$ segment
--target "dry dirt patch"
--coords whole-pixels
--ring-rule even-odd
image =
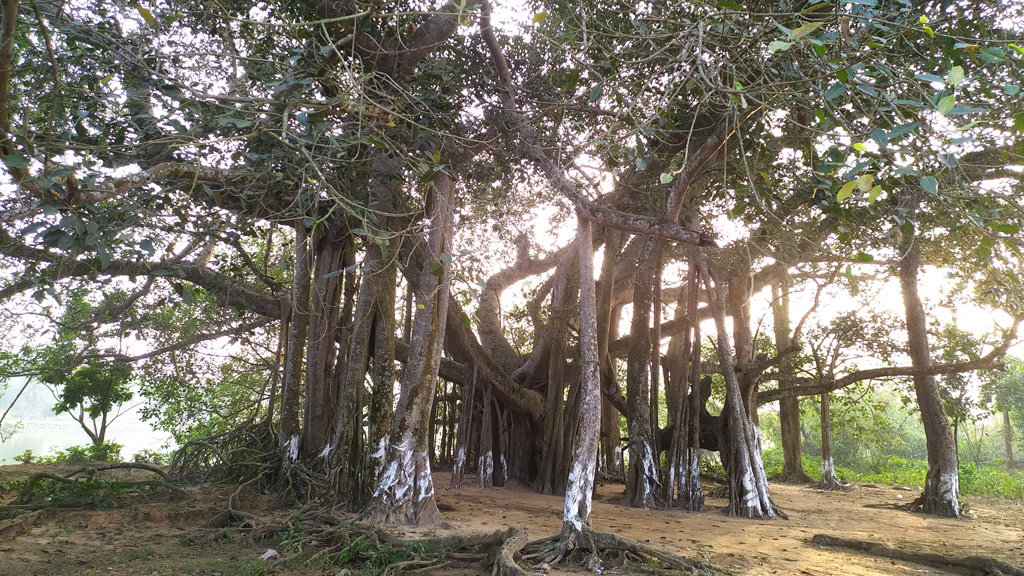
[[[729,518],[718,512],[725,504],[724,498],[708,498],[708,513],[688,513],[672,510],[641,511],[621,506],[622,485],[599,485],[592,516],[593,527],[691,558],[706,555],[716,565],[749,575],[872,576],[945,575],[949,572],[917,564],[873,557],[862,553],[811,545],[812,536],[820,533],[870,541],[915,552],[934,552],[953,557],[982,555],[1024,568],[1024,509],[1017,502],[967,497],[968,517],[959,521],[913,514],[894,508],[915,498],[916,492],[863,484],[841,492],[825,492],[802,486],[773,484],[773,496],[790,520],[754,521]],[[141,502],[113,510],[44,511],[24,534],[0,542],[0,575],[112,574],[117,575],[156,574],[237,575],[262,573],[267,567],[258,560],[267,544],[251,542],[244,533],[211,528],[208,522],[224,509],[234,486],[213,486],[189,491],[186,497],[173,501]],[[487,533],[510,526],[524,527],[532,540],[556,533],[561,525],[562,497],[540,495],[520,486],[484,490],[469,486],[460,491],[447,490],[449,475],[439,472],[435,478],[439,504],[451,528],[402,530],[404,537]],[[270,523],[287,513],[278,509],[270,496],[249,491],[240,499],[241,508]],[[19,466],[0,467],[0,483],[40,471],[58,471],[51,467]],[[272,571],[281,574],[337,574],[338,567],[291,568]]]

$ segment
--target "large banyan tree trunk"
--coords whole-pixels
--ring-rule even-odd
[[[427,258],[422,259],[415,289],[417,307],[411,330],[408,355],[403,374],[401,391],[377,487],[362,515],[365,521],[380,524],[405,524],[422,525],[441,524],[442,520],[435,501],[428,453],[432,403],[434,396],[444,337],[451,275],[451,257],[447,252],[453,228],[453,184],[451,176],[439,171],[428,193],[427,209],[429,220],[427,235]]]
[[[651,420],[650,389],[651,378],[650,363],[652,345],[650,323],[651,318],[652,292],[658,248],[653,236],[644,240],[634,281],[633,314],[627,363],[627,393],[629,445],[629,465],[626,498],[629,505],[642,508],[657,507],[661,502],[658,454],[655,446]]]
[[[927,513],[956,518],[960,516],[958,467],[955,447],[935,377],[931,375],[915,375],[913,379],[926,437],[927,453],[929,465],[923,494],[913,503],[913,507]],[[927,332],[927,319],[918,291],[917,279],[920,262],[920,250],[915,238],[908,234],[903,243],[904,254],[899,266],[899,273],[906,314],[909,353],[913,367],[927,367],[931,365],[931,360]]]
[[[714,285],[706,260],[702,258],[698,262],[717,330],[718,338],[717,350],[720,366],[726,385],[726,400],[722,416],[725,423],[724,445],[720,447],[720,453],[727,472],[729,487],[729,503],[726,510],[729,515],[751,518],[762,519],[784,516],[771,500],[763,464],[757,426],[750,418],[733,359],[733,352],[726,324],[726,300],[725,287],[720,284]],[[734,329],[744,330],[741,324],[745,318],[734,318]],[[741,351],[736,356],[743,358]]]

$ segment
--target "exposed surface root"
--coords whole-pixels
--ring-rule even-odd
[[[185,492],[169,480],[167,475],[160,469],[146,464],[128,463],[110,463],[85,467],[64,475],[42,472],[31,475],[17,491],[17,497],[13,503],[2,508],[9,510],[29,510],[51,508],[102,508],[120,505],[126,501],[139,498],[165,497],[169,495],[184,496]],[[122,479],[101,474],[113,470],[141,470],[155,474],[155,476],[140,480]]]
[[[893,548],[882,544],[866,541],[840,538],[818,533],[811,538],[811,543],[820,546],[838,547],[860,551],[875,556],[910,562],[939,569],[955,569],[960,573],[970,576],[1024,576],[1024,569],[1020,569],[995,559],[981,556],[952,557],[934,553],[914,552]]]
[[[590,570],[598,570],[607,562],[623,565],[630,562],[649,568],[653,566],[660,569],[681,570],[690,573],[714,573],[718,570],[703,562],[690,560],[611,534],[596,531],[584,526],[580,531],[567,526],[558,535],[530,542],[524,547],[523,558],[539,564],[552,564],[565,561],[579,564]]]

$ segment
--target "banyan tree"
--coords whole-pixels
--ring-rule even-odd
[[[799,376],[795,366],[807,313],[793,323],[778,310],[772,339],[759,326],[750,302],[771,289],[780,302],[797,283],[822,289],[842,267],[889,259],[905,288],[913,365],[878,375],[913,375],[926,416],[936,478],[926,486],[925,509],[958,514],[948,435],[934,413],[934,374],[994,365],[1002,347],[968,367],[931,364],[914,286],[920,246],[934,240],[925,227],[947,230],[951,212],[1002,223],[1012,198],[956,196],[997,175],[1019,184],[1019,172],[998,172],[1011,159],[1014,133],[971,132],[976,148],[950,163],[951,134],[937,118],[1004,119],[1013,109],[989,90],[1019,69],[1021,59],[996,41],[1007,34],[987,7],[908,2],[809,3],[536,3],[527,19],[486,1],[369,3],[312,0],[260,3],[14,2],[4,2],[0,71],[0,150],[9,176],[1,203],[2,297],[56,307],[64,290],[92,291],[95,317],[131,317],[140,335],[153,327],[153,310],[178,307],[200,310],[216,324],[128,360],[151,363],[227,336],[256,342],[264,382],[254,408],[275,434],[277,488],[304,474],[302,496],[332,497],[376,523],[435,524],[444,521],[434,499],[434,471],[451,466],[455,488],[471,473],[482,487],[517,482],[566,497],[564,546],[587,525],[595,473],[624,479],[629,506],[703,508],[698,464],[700,449],[717,451],[728,473],[729,514],[753,518],[777,517],[762,459],[758,407],[770,401],[826,393],[873,374]],[[984,224],[959,230],[997,251],[1016,233]],[[986,23],[973,57],[965,59],[954,38]],[[942,6],[948,33],[922,28],[923,16]],[[723,401],[720,415],[708,411],[713,374]],[[948,59],[920,56],[921,42]],[[98,295],[122,293],[115,306]],[[176,359],[172,376],[188,382]],[[544,219],[566,234],[549,234]]]

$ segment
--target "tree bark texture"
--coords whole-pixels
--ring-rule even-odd
[[[295,246],[292,297],[282,384],[279,442],[285,465],[292,465],[299,459],[302,424],[301,420],[303,375],[303,363],[309,318],[309,304],[311,280],[311,270],[308,234],[304,224],[300,222],[295,227]]]
[[[660,502],[660,483],[658,467],[658,457],[653,438],[650,401],[650,361],[652,345],[650,324],[655,261],[655,238],[647,238],[639,260],[634,284],[633,313],[631,328],[631,344],[627,362],[627,427],[630,440],[626,498],[629,505],[645,509],[657,506]]]
[[[810,478],[803,469],[802,457],[800,419],[800,401],[797,396],[780,400],[779,411],[783,457],[783,465],[782,476],[785,481],[810,482]],[[788,349],[791,344],[790,309],[789,291],[790,285],[788,274],[783,274],[780,281],[772,285],[774,331],[776,354]],[[777,367],[780,375],[779,387],[793,386],[785,383],[785,377],[794,375],[793,363],[787,359]]]
[[[914,507],[927,513],[956,518],[960,517],[959,490],[959,481],[956,452],[948,420],[944,410],[937,382],[933,375],[916,375],[913,379],[918,404],[925,431],[928,463],[924,492],[914,503]],[[918,274],[920,263],[920,249],[914,237],[908,234],[903,243],[904,253],[899,265],[899,275],[905,308],[908,339],[908,352],[914,367],[927,367],[931,365],[931,359],[927,331],[927,317],[918,292]]]
[[[842,485],[836,474],[832,446],[831,422],[830,409],[830,397],[828,393],[823,393],[820,399],[821,448],[822,456],[822,478],[819,486],[824,489],[831,490],[842,488]]]
[[[726,324],[726,295],[724,286],[713,284],[706,262],[700,261],[701,274],[712,310],[718,335],[717,354],[726,385],[726,400],[722,416],[725,422],[725,444],[720,451],[727,474],[729,486],[729,503],[726,510],[729,515],[749,518],[768,519],[782,514],[770,499],[766,475],[761,458],[757,427],[750,421],[742,390],[733,363],[733,352]],[[734,330],[742,334],[744,327],[735,327],[742,320],[733,316]],[[742,358],[747,354],[741,355],[737,350],[737,357]],[[745,350],[748,355],[753,350]],[[745,329],[749,333],[749,324]]]
[[[580,330],[581,372],[580,417],[573,444],[574,450],[566,489],[563,519],[563,532],[571,530],[579,534],[589,523],[596,470],[599,441],[601,401],[600,372],[597,354],[597,322],[596,289],[594,279],[592,233],[591,223],[578,214],[577,221],[578,228],[576,240],[579,252],[580,298],[581,326]]]
[[[450,175],[439,171],[428,194],[427,209],[429,220],[427,235],[428,258],[422,260],[418,284],[415,288],[417,307],[410,335],[409,350],[402,380],[402,387],[377,489],[363,513],[363,518],[376,524],[404,524],[429,525],[443,523],[436,505],[428,455],[431,410],[444,339],[451,275],[450,258],[447,254],[454,222],[453,199],[454,186]]]

